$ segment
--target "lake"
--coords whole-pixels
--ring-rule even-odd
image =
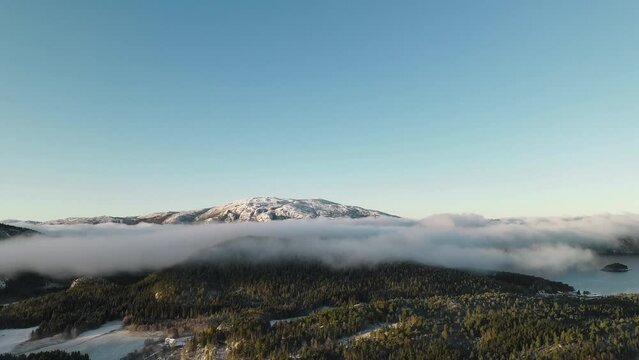
[[[554,275],[547,275],[544,277],[554,280],[566,283],[581,291],[587,290],[593,293],[605,295],[624,293],[639,293],[639,256],[633,255],[624,255],[620,256],[598,256],[596,265],[589,269],[583,270],[576,270]],[[627,265],[631,270],[624,273],[619,273],[605,272],[600,270],[603,266],[616,262]]]

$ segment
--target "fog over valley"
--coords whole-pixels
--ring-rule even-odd
[[[389,217],[354,219],[315,219],[227,224],[221,223],[190,225],[162,225],[148,224],[126,225],[109,223],[94,225],[50,225],[16,224],[35,230],[41,234],[10,238],[0,242],[0,274],[9,277],[19,272],[32,271],[56,277],[87,275],[105,275],[124,271],[157,270],[188,261],[207,261],[216,262],[233,261],[264,262],[294,259],[319,261],[335,267],[342,267],[402,261],[457,268],[483,270],[503,270],[545,275],[576,269],[593,268],[598,253],[633,253],[637,249],[636,240],[639,235],[639,216],[631,214],[577,217],[517,218],[494,220],[473,214],[441,214],[418,221]]]

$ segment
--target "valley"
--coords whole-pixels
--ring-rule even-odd
[[[169,360],[174,359],[423,359],[631,359],[639,353],[639,287],[632,271],[621,273],[599,271],[607,264],[620,262],[639,269],[638,257],[631,255],[636,245],[632,237],[593,231],[592,222],[624,224],[617,233],[636,233],[635,216],[595,216],[587,218],[530,218],[488,219],[474,214],[442,214],[417,221],[395,217],[382,212],[320,200],[265,198],[248,199],[197,211],[157,213],[145,216],[72,218],[43,222],[16,222],[2,249],[22,254],[20,261],[4,254],[0,307],[0,352],[11,353],[0,360],[83,359]]]

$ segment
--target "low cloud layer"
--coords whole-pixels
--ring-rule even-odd
[[[292,258],[318,260],[334,266],[373,264],[385,261],[414,261],[426,264],[482,270],[505,270],[544,274],[594,266],[597,251],[611,250],[619,248],[619,238],[639,235],[639,215],[605,215],[577,218],[538,218],[491,220],[475,214],[446,214],[433,216],[419,221],[392,218],[353,220],[296,220],[261,223],[188,225],[155,225],[143,224],[132,226],[114,224],[80,225],[28,226],[46,235],[27,238],[18,238],[0,242],[0,273],[9,276],[21,271],[34,271],[54,276],[97,275],[123,271],[156,270],[194,259],[219,262],[237,258],[257,262]]]

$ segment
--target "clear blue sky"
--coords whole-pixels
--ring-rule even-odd
[[[123,215],[204,207],[251,196],[318,197],[382,210],[414,218],[441,212],[476,212],[490,216],[583,214],[639,210],[639,1],[381,1],[333,0],[311,1],[126,1],[0,1],[0,218],[44,219],[102,214]]]

